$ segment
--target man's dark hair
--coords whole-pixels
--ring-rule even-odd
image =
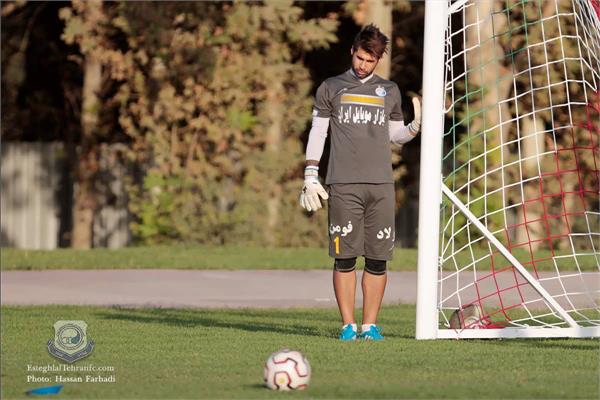
[[[355,52],[359,48],[361,48],[368,53],[375,57],[380,58],[387,52],[387,48],[389,41],[388,37],[381,32],[375,25],[369,24],[362,29],[355,37],[352,47]]]

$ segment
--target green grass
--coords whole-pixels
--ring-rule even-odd
[[[191,269],[331,269],[332,263],[325,248],[274,248],[231,246],[197,246],[193,247],[175,246],[159,246],[157,247],[131,247],[113,250],[101,248],[88,250],[59,249],[50,251],[26,250],[7,248],[1,250],[1,264],[3,270],[81,269],[135,269],[158,268]],[[397,249],[393,260],[390,264],[391,270],[416,270],[417,251],[413,249]]]
[[[50,384],[27,384],[27,364],[43,365],[60,363],[47,354],[46,343],[54,334],[52,326],[58,319],[80,319],[88,322],[88,336],[97,343],[94,353],[74,365],[114,366],[117,383],[66,383],[59,398],[346,398],[440,398],[497,399],[598,398],[599,354],[597,340],[562,339],[439,341],[417,341],[413,339],[415,306],[392,306],[382,308],[380,321],[387,339],[381,343],[367,342],[343,343],[335,339],[339,323],[336,309],[301,309],[279,310],[128,309],[62,306],[40,307],[2,307],[2,398],[24,398],[26,390]],[[311,363],[313,371],[311,384],[305,392],[285,393],[272,392],[262,387],[262,363],[271,352],[285,347],[295,348],[303,352]],[[76,376],[86,374],[70,372],[64,375]]]
[[[86,250],[60,249],[48,251],[21,250],[9,248],[0,249],[1,270],[85,269],[142,269],[157,268],[192,269],[331,269],[332,262],[327,253],[327,249],[319,248],[273,248],[233,246],[159,246],[157,247],[131,247],[113,250],[101,248]],[[394,258],[388,265],[391,271],[417,271],[417,249],[396,248],[394,252]],[[593,257],[579,257],[580,269],[587,271],[598,271],[597,262]],[[537,259],[547,259],[537,265],[538,270],[553,270],[553,264],[550,260],[550,252],[542,251],[536,255]],[[468,264],[472,257],[469,252],[464,251],[456,257],[462,265]],[[529,253],[517,250],[513,254],[524,263],[530,259]],[[486,260],[478,264],[478,268],[486,268]],[[474,257],[479,258],[485,253],[477,251]],[[359,265],[363,263],[361,258]]]

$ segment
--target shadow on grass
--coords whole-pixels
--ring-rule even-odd
[[[282,320],[297,320],[323,322],[331,323],[332,322],[337,322],[339,318],[336,309],[335,313],[324,308],[322,312],[315,313],[313,309],[294,308],[274,309],[257,309],[231,308],[233,309],[221,310],[221,312],[226,312],[227,315],[247,318],[250,317],[263,317],[275,318]]]
[[[294,309],[290,310],[285,309],[247,310],[242,309],[228,310],[206,310],[159,308],[146,309],[114,307],[108,310],[95,312],[99,317],[108,320],[125,321],[152,324],[162,324],[177,327],[190,327],[219,328],[234,329],[249,332],[267,332],[291,335],[319,337],[333,339],[337,339],[340,322],[337,310]],[[398,321],[396,317],[391,317],[384,322],[384,335],[391,339],[413,339],[414,335],[404,329],[397,329],[408,321]]]
[[[386,330],[383,330],[382,333],[385,338],[392,339],[415,339],[415,335],[414,334],[402,333],[392,333]]]
[[[99,317],[107,320],[124,321],[152,324],[161,324],[176,327],[185,327],[224,328],[250,332],[267,332],[291,335],[319,337],[333,339],[337,339],[340,324],[339,315],[337,308],[323,309],[298,308],[288,309],[188,309],[166,308],[132,308],[119,306],[95,312]],[[410,319],[414,313],[413,307],[409,306],[405,309],[401,308],[384,306],[381,311],[384,335],[391,339],[414,339],[414,332],[406,330],[407,326],[414,326],[414,321]],[[361,321],[362,315],[361,310],[357,309],[357,320]]]
[[[271,310],[262,312],[254,310],[246,314],[240,311],[232,313],[228,311],[160,309],[142,309],[112,308],[111,311],[103,311],[97,312],[98,316],[103,319],[155,324],[157,323],[177,327],[227,328],[250,332],[268,332],[292,335],[309,336],[331,338],[335,337],[335,332],[331,329],[313,324],[306,323],[309,318],[308,312],[296,314],[295,321],[288,321],[284,324],[274,322],[273,319],[280,319],[278,315]],[[332,313],[332,320],[335,318]]]
[[[509,343],[512,345],[530,348],[535,348],[540,350],[553,349],[569,350],[590,351],[594,350],[597,351],[600,349],[600,341],[596,339],[551,338],[545,339],[530,338],[532,339],[516,339],[496,340],[498,339],[485,340],[486,343],[490,343],[494,345],[502,345],[504,346]]]
[[[247,389],[258,390],[264,390],[266,393],[269,389],[264,384],[254,383],[256,384],[251,384],[243,385],[243,387]]]

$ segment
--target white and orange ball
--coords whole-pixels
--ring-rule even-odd
[[[273,353],[268,358],[264,367],[264,381],[266,386],[271,389],[283,391],[294,390],[301,390],[306,388],[309,383],[311,375],[311,368],[308,361],[299,351],[284,349]]]

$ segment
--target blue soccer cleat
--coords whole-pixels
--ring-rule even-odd
[[[353,324],[348,324],[344,326],[343,326],[342,330],[339,336],[339,339],[343,341],[352,341],[357,339],[357,332],[353,326],[351,325]]]
[[[372,325],[368,331],[365,331],[361,332],[360,337],[361,339],[379,341],[384,340],[384,338],[381,334],[377,326],[376,325]]]

